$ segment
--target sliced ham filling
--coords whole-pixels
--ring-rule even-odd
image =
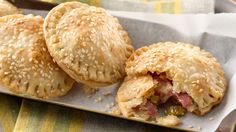
[[[176,96],[177,99],[181,104],[184,108],[186,108],[192,104],[192,100],[190,96],[186,93],[174,93],[173,92],[174,96]]]
[[[161,74],[159,75],[155,74],[151,74],[156,85],[154,86],[156,87],[155,92],[153,96],[157,96],[156,99],[158,96],[158,101],[153,101],[152,99],[152,95],[151,97],[147,99],[146,103],[139,105],[133,108],[134,111],[137,112],[144,111],[141,113],[144,113],[151,117],[156,117],[157,113],[157,105],[165,103],[168,99],[172,97],[176,99],[182,106],[183,107],[187,109],[187,108],[193,104],[192,98],[186,93],[176,93],[172,91],[172,87],[173,85],[171,80],[167,79],[165,74]]]
[[[157,109],[155,104],[154,104],[149,101],[148,101],[145,106],[146,106],[148,114],[149,115],[152,117],[156,117],[155,116],[157,113]]]

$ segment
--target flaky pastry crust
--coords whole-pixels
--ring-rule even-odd
[[[48,14],[45,20],[44,25],[44,32],[48,48],[51,55],[61,68],[65,71],[73,78],[77,81],[92,86],[97,87],[111,84],[116,82],[123,78],[125,74],[125,63],[128,58],[131,54],[133,50],[130,39],[127,34],[119,23],[117,19],[108,14],[104,9],[96,7],[90,6],[77,2],[67,2],[59,5],[51,10]]]
[[[187,93],[192,99],[196,107],[194,107],[192,111],[199,115],[203,115],[209,111],[215,105],[219,103],[222,99],[225,93],[227,87],[224,72],[217,60],[208,52],[196,46],[189,44],[181,43],[163,42],[143,47],[135,51],[131,56],[126,63],[127,78],[121,86],[117,94],[117,100],[122,113],[126,116],[131,116],[133,113],[132,107],[136,106],[137,104],[141,104],[142,100],[145,100],[146,95],[152,94],[153,85],[154,85],[150,74],[157,73],[155,74],[165,73],[167,78],[172,81],[172,90],[176,93]],[[147,91],[144,93],[140,91]]]
[[[59,96],[63,95],[73,87],[74,80],[72,79],[54,63],[47,49],[43,35],[42,27],[43,23],[43,18],[39,16],[27,15],[22,15],[19,14],[15,15],[11,15],[5,16],[0,18],[0,82],[10,90],[16,93],[29,95],[44,98]]]

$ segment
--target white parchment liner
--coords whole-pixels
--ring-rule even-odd
[[[236,108],[236,36],[236,14],[210,14],[188,15],[178,15],[158,14],[142,13],[120,12],[111,11],[111,14],[119,18],[120,22],[128,32],[133,41],[133,44],[136,49],[142,46],[162,41],[168,41],[192,43],[210,52],[218,59],[225,71],[228,82],[228,89],[226,95],[221,103],[210,112],[204,116],[201,117],[191,113],[186,114],[182,119],[184,123],[177,128],[189,129],[188,125],[193,125],[192,131],[193,130],[199,131],[198,127],[201,127],[203,131],[207,132],[216,130],[223,118],[229,113]],[[75,108],[106,114],[107,106],[114,102],[116,91],[119,85],[117,84],[102,89],[89,98],[87,96],[82,89],[83,85],[79,84],[69,92],[66,96],[53,99],[43,100],[45,101]],[[24,10],[26,14],[32,13],[44,16],[48,13],[46,11]],[[1,87],[0,88],[0,92],[3,93],[16,95]],[[109,92],[113,92],[112,96],[103,96],[103,93]],[[95,102],[99,97],[103,98],[103,102]],[[214,120],[209,120],[212,116]],[[27,96],[21,95],[19,95],[25,97]],[[31,96],[26,98],[32,98]],[[40,98],[35,100],[41,100]]]

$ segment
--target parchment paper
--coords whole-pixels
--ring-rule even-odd
[[[208,132],[216,130],[223,118],[234,109],[236,108],[236,58],[236,14],[211,14],[189,15],[176,15],[158,14],[142,13],[120,12],[111,11],[110,13],[115,16],[118,17],[120,22],[128,32],[133,41],[133,44],[136,49],[142,46],[162,41],[172,41],[176,42],[178,41],[195,44],[210,52],[218,59],[225,71],[228,82],[228,89],[223,101],[210,112],[204,116],[201,117],[191,113],[187,113],[182,119],[184,123],[177,128],[190,129],[188,126],[193,125],[192,131],[193,130],[199,131],[200,126],[202,131]],[[119,84],[116,84],[100,90],[94,94],[89,99],[82,89],[83,85],[79,84],[71,90],[68,94],[63,97],[53,99],[43,100],[45,101],[85,110],[99,112],[107,112],[113,101],[114,103],[115,94]],[[23,10],[27,13],[39,14],[43,16],[47,15],[47,11],[41,11]],[[0,92],[15,95],[4,88],[0,86]],[[107,92],[112,92],[112,95],[108,96],[104,96],[102,95]],[[102,98],[102,102],[96,102],[100,96]],[[209,119],[213,117],[213,121]],[[32,98],[31,96],[26,98]],[[21,95],[25,97],[27,96]]]

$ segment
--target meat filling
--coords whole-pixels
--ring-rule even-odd
[[[154,83],[154,94],[147,98],[147,99],[144,103],[133,108],[133,110],[137,113],[145,115],[145,118],[149,119],[150,118],[155,118],[157,115],[157,105],[166,103],[170,98],[174,99],[174,100],[181,104],[182,105],[168,107],[171,108],[167,110],[166,114],[179,113],[181,114],[176,114],[176,116],[180,115],[181,116],[185,114],[186,109],[193,104],[192,98],[186,93],[175,93],[172,89],[173,84],[172,81],[167,78],[165,73],[158,74],[154,73],[148,73],[152,75]],[[172,112],[167,112],[170,111]]]

